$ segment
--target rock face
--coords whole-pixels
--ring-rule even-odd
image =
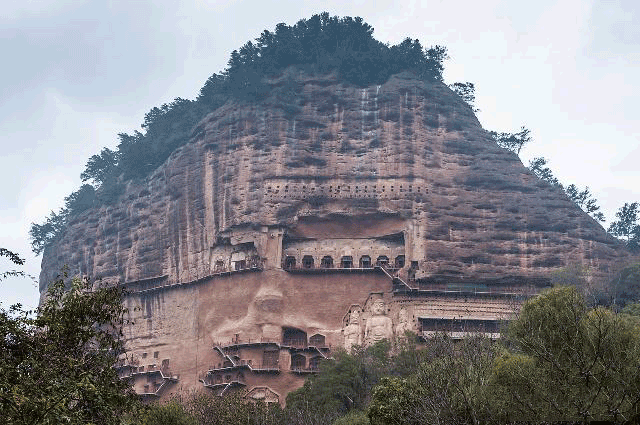
[[[139,318],[129,331],[129,347],[139,357],[138,365],[127,364],[125,374],[139,371],[153,351],[155,366],[144,374],[158,377],[156,385],[136,383],[139,393],[166,394],[165,388],[204,386],[223,393],[235,386],[246,386],[250,398],[280,399],[333,348],[367,342],[365,332],[381,323],[372,335],[386,335],[390,329],[411,329],[427,333],[447,324],[452,332],[476,331],[481,324],[491,335],[497,332],[492,321],[507,317],[515,309],[503,297],[544,286],[551,271],[574,262],[589,266],[595,275],[608,273],[613,262],[627,255],[623,247],[557,189],[538,179],[524,167],[516,155],[498,147],[481,126],[470,108],[441,82],[426,83],[407,73],[395,75],[385,84],[362,89],[343,84],[333,76],[310,76],[292,68],[271,81],[271,96],[257,103],[229,102],[206,117],[194,131],[192,142],[179,149],[145,181],[129,184],[119,204],[85,212],[71,223],[63,238],[45,251],[40,278],[41,292],[65,263],[74,272],[111,283],[126,284],[133,292],[126,302],[143,308],[133,315]],[[164,373],[158,372],[160,360],[167,360]],[[371,309],[380,299],[387,307]],[[476,297],[459,296],[471,290]]]

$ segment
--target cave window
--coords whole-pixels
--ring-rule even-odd
[[[321,266],[324,268],[332,268],[333,266],[333,258],[330,256],[324,256],[321,261]]]
[[[291,269],[295,268],[296,264],[296,258],[293,256],[287,256],[284,263],[285,269]]]
[[[320,347],[324,347],[325,345],[325,336],[320,334],[315,334],[309,338],[309,343],[311,346]]]
[[[234,266],[235,270],[241,270],[246,269],[246,260],[240,260],[234,262]]]
[[[359,263],[360,268],[370,268],[372,264],[371,261],[371,257],[367,255],[363,255],[360,259],[360,265]]]
[[[379,266],[384,267],[388,267],[389,263],[389,258],[386,256],[382,255],[377,258],[376,264]]]
[[[291,369],[294,370],[298,370],[305,369],[306,365],[306,359],[304,355],[298,354],[293,354],[291,357]]]
[[[265,349],[263,352],[263,363],[262,367],[265,368],[278,368],[279,351],[275,349]]]
[[[314,261],[313,257],[309,255],[305,255],[302,259],[302,264],[303,268],[305,268],[310,269],[314,267]]]
[[[307,333],[299,329],[284,327],[282,333],[282,345],[296,347],[307,347]]]
[[[344,269],[352,268],[353,266],[353,260],[351,256],[343,256],[341,259],[341,268],[346,268]]]
[[[405,257],[404,255],[400,255],[395,258],[395,268],[403,268],[405,264]]]
[[[224,271],[225,268],[224,263],[222,260],[217,260],[215,263],[215,270],[216,272],[220,272]]]

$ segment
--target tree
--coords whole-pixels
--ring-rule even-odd
[[[82,182],[86,182],[92,180],[96,186],[100,186],[107,178],[115,168],[117,164],[117,152],[109,149],[110,148],[103,148],[99,155],[94,155],[90,157],[85,167],[85,169],[80,175]]]
[[[469,105],[474,112],[479,112],[479,109],[476,108],[474,104],[475,100],[475,87],[473,83],[469,82],[461,83],[457,82],[450,85],[449,87]]]
[[[494,393],[494,411],[499,414],[500,422],[507,423],[515,420],[533,422],[587,422],[592,420],[636,423],[640,418],[640,376],[637,372],[640,367],[640,337],[636,321],[601,307],[589,309],[576,287],[556,287],[524,303],[517,319],[511,322],[504,343],[506,348],[493,364],[494,375],[491,388]]]
[[[334,418],[351,410],[365,410],[368,404],[372,389],[384,375],[389,373],[391,365],[389,354],[391,347],[389,341],[383,340],[367,348],[359,347],[354,347],[351,354],[342,351],[337,353],[334,361],[325,361],[320,363],[320,372],[307,380],[302,388],[290,393],[287,397],[287,412],[296,411],[314,415],[325,419]]]
[[[9,250],[4,248],[0,248],[0,257],[6,257],[9,261],[15,265],[19,265],[20,266],[24,265],[24,260],[17,254]],[[9,277],[25,277],[27,276],[23,271],[19,270],[9,270],[0,273],[0,281],[1,281]]]
[[[90,283],[77,279],[72,280],[71,288],[66,291],[63,277],[50,285],[43,302],[36,310],[35,318],[31,311],[25,311],[18,303],[7,310],[0,308],[0,409],[5,424],[50,424],[67,423],[120,424],[119,416],[131,406],[135,399],[126,382],[119,378],[113,366],[123,351],[121,328],[123,324],[125,311],[121,302],[121,289],[113,287],[93,290]]]
[[[530,130],[522,126],[520,132],[516,133],[499,133],[492,131],[489,133],[499,146],[503,148],[513,152],[519,155],[520,152],[523,146],[531,141]]]
[[[29,235],[31,240],[32,251],[38,256],[47,246],[61,235],[62,231],[66,228],[67,220],[69,215],[69,211],[63,207],[58,213],[52,211],[43,224],[32,223],[29,231]]]
[[[404,378],[398,377],[384,377],[374,389],[368,413],[371,424],[403,424],[442,423],[448,424],[485,422],[491,418],[491,400],[486,390],[491,378],[491,367],[494,357],[494,352],[490,340],[481,336],[466,338],[457,343],[441,333],[426,341],[426,346],[422,350],[427,356],[424,361],[415,368],[412,374]]]
[[[83,184],[79,189],[65,198],[65,209],[69,212],[69,216],[75,216],[94,206],[96,201],[96,192],[93,186],[89,184]]]
[[[628,248],[635,251],[640,250],[640,236],[639,205],[638,201],[631,203],[625,203],[616,213],[617,220],[611,223],[608,232],[613,235],[624,240]]]
[[[622,268],[613,280],[609,284],[607,288],[609,293],[611,305],[618,308],[623,308],[632,303],[640,303],[640,263],[634,263]]]
[[[562,185],[559,181],[553,174],[549,167],[545,166],[548,162],[545,158],[541,157],[536,157],[530,161],[528,168],[534,173],[537,177],[553,186],[563,189]]]
[[[596,199],[592,197],[588,187],[581,191],[573,183],[565,188],[565,192],[570,199],[585,212],[598,221],[604,222],[605,218],[603,213],[599,211],[600,207],[597,203]]]
[[[198,423],[193,415],[188,412],[187,406],[180,400],[176,399],[172,399],[167,404],[154,404],[147,406],[140,406],[140,409],[134,413],[132,418],[135,424],[142,425],[197,425]]]
[[[581,191],[574,183],[564,187],[556,177],[547,165],[548,161],[542,157],[537,157],[531,160],[528,167],[537,177],[555,187],[562,189],[570,200],[577,206],[596,220],[601,222],[605,221],[604,214],[600,211],[600,207],[597,203],[597,201],[590,192],[588,187]]]

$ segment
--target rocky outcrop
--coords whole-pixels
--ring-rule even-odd
[[[209,115],[195,128],[191,142],[177,150],[146,181],[131,182],[117,204],[90,210],[75,218],[59,240],[45,250],[40,278],[41,292],[66,263],[72,273],[129,287],[124,301],[130,316],[124,330],[128,355],[116,368],[144,397],[168,397],[171,392],[197,388],[223,395],[241,388],[249,399],[279,402],[334,351],[387,338],[396,341],[411,330],[426,338],[438,331],[459,339],[472,332],[499,339],[501,325],[517,311],[522,300],[546,285],[553,270],[576,263],[589,267],[591,277],[606,276],[614,264],[628,255],[623,246],[567,198],[562,191],[534,177],[514,154],[498,147],[480,125],[469,106],[440,82],[422,82],[410,73],[396,75],[383,85],[359,88],[343,84],[333,76],[309,76],[293,68],[271,81],[270,96],[256,103],[229,102]]]
[[[271,96],[257,103],[229,102],[208,115],[194,131],[192,142],[180,148],[146,180],[129,184],[119,203],[87,211],[71,222],[63,237],[44,252],[40,283],[43,290],[65,263],[74,272],[118,283],[158,278],[170,283],[193,281],[212,274],[212,248],[226,244],[251,242],[268,267],[280,267],[282,258],[266,255],[267,245],[255,232],[264,227],[281,229],[287,236],[317,239],[325,230],[334,237],[358,237],[374,226],[390,226],[373,232],[372,237],[403,231],[407,258],[417,267],[416,278],[425,280],[460,279],[504,279],[540,276],[569,263],[579,262],[605,274],[612,261],[626,255],[622,247],[600,225],[576,207],[561,191],[540,180],[525,168],[515,154],[498,147],[480,125],[469,106],[440,82],[425,82],[408,73],[395,75],[383,85],[359,88],[340,83],[334,76],[309,76],[293,68],[271,81]]]

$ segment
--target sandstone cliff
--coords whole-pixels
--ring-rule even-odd
[[[590,266],[596,273],[607,273],[612,262],[626,255],[623,247],[561,193],[526,170],[516,155],[495,145],[467,105],[441,82],[423,82],[410,73],[396,74],[383,85],[359,88],[340,83],[334,76],[310,76],[292,68],[271,81],[271,95],[258,103],[229,102],[208,115],[194,130],[192,142],[179,149],[146,180],[129,184],[121,200],[115,205],[89,210],[72,221],[61,239],[45,250],[40,278],[41,291],[66,263],[72,272],[115,283],[161,281],[165,284],[191,282],[212,275],[220,255],[232,256],[238,246],[246,246],[266,269],[282,267],[287,250],[302,252],[306,243],[315,243],[313,249],[320,253],[323,239],[334,240],[325,249],[336,249],[336,244],[357,245],[356,240],[387,240],[396,234],[407,262],[399,265],[421,281],[471,280],[516,281],[531,277],[546,276],[555,269],[575,262]]]

